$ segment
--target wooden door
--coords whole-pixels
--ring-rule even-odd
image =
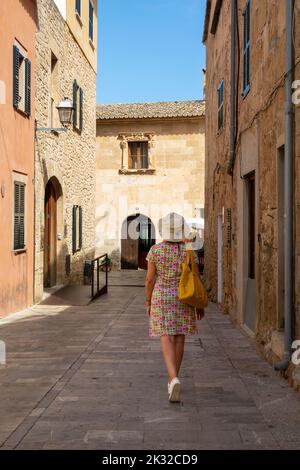
[[[56,285],[57,279],[57,248],[56,244],[57,236],[57,221],[56,198],[55,190],[51,181],[49,181],[46,187],[45,196],[45,235],[44,258],[44,283],[45,287],[51,287]]]
[[[247,200],[247,224],[244,225],[244,230],[247,229],[246,235],[248,258],[247,274],[246,278],[247,280],[245,306],[245,324],[251,331],[255,332],[256,324],[256,267],[255,263],[256,251],[256,207],[255,184],[255,174],[253,173],[245,180],[246,184]]]
[[[140,216],[140,221],[139,230],[140,234],[139,241],[139,260],[138,264],[140,269],[147,269],[147,264],[146,257],[151,247],[151,246],[155,244],[154,233],[154,228],[150,219],[144,216]]]
[[[121,245],[121,269],[138,269],[139,240],[139,238],[134,239],[130,237],[129,230],[129,224],[137,218],[137,216],[128,217],[128,219],[123,224],[122,230]]]

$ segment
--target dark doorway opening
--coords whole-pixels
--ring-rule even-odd
[[[255,279],[255,244],[256,240],[255,233],[255,222],[256,218],[255,213],[255,174],[251,174],[247,179],[248,201],[248,277],[251,279]]]
[[[255,332],[256,326],[256,192],[255,171],[245,177],[246,193],[246,216],[245,233],[247,261],[246,272],[246,277],[247,281],[246,286],[245,311],[245,325],[253,332]]]
[[[155,229],[151,219],[141,214],[130,215],[123,223],[121,234],[121,269],[147,269],[147,264],[146,257],[152,245],[155,245]]]

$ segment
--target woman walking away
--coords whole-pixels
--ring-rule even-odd
[[[178,288],[183,264],[186,258],[186,249],[184,241],[188,236],[190,230],[183,217],[175,213],[171,213],[159,221],[159,232],[164,241],[153,246],[147,255],[148,267],[146,282],[146,292],[147,310],[149,318],[149,337],[160,337],[161,347],[169,378],[168,385],[168,393],[170,402],[179,402],[181,398],[181,384],[178,378],[184,352],[185,336],[197,333],[196,318],[201,319],[204,313],[203,309],[196,309],[178,300]]]

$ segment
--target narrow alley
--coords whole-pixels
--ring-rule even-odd
[[[232,324],[230,319],[219,312],[216,306],[211,303],[204,320],[199,323],[199,335],[187,337],[186,352],[181,376],[183,385],[183,399],[181,404],[170,404],[167,397],[167,380],[158,340],[149,340],[143,285],[144,271],[130,272],[129,285],[118,285],[116,274],[107,294],[87,307],[78,307],[38,305],[22,315],[12,316],[0,322],[0,339],[7,344],[7,365],[1,369],[0,440],[2,449],[205,449],[297,449],[300,445],[300,397],[256,352],[254,343]]]

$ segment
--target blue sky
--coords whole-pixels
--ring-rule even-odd
[[[203,95],[203,78],[202,70],[205,66],[205,51],[201,41],[202,35],[205,11],[205,0],[99,0],[99,56],[97,90],[97,103],[117,103],[201,99]]]

